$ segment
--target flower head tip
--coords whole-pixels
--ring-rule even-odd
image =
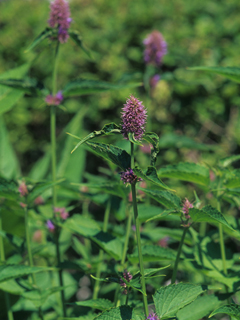
[[[167,44],[164,39],[162,35],[159,31],[155,30],[153,32],[148,35],[146,39],[144,39],[143,43],[145,46],[144,55],[144,59],[145,63],[150,64],[152,64],[156,66],[160,66],[162,61],[163,56],[167,53]]]
[[[127,187],[130,184],[140,181],[142,181],[142,179],[137,177],[137,176],[130,167],[129,169],[124,172],[122,172],[120,173],[121,177],[121,179]]]

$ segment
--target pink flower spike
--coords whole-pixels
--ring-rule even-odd
[[[193,208],[193,204],[189,202],[189,201],[186,197],[185,199],[182,210],[184,215],[185,215],[186,220],[187,219],[190,219],[189,213],[189,209],[192,208]]]
[[[28,194],[28,190],[26,185],[24,181],[22,181],[19,186],[18,190],[20,194],[21,197],[23,197],[27,195]]]
[[[34,204],[37,205],[43,205],[44,203],[44,199],[40,196],[39,196],[34,200]]]
[[[46,96],[45,101],[48,105],[53,105],[57,106],[61,104],[61,103],[64,98],[62,94],[62,91],[60,91],[54,96],[51,94]]]
[[[156,313],[153,313],[149,314],[150,315],[146,318],[149,320],[159,320],[159,319]]]
[[[131,278],[132,280],[132,276],[126,269],[123,273],[123,277],[127,282],[130,282]],[[123,294],[127,294],[127,287],[126,283],[122,280],[122,278],[120,278],[120,286],[124,288]]]
[[[161,65],[163,56],[166,55],[167,51],[167,44],[164,39],[162,35],[159,31],[155,30],[150,34],[148,35],[146,39],[144,39],[143,44],[145,45],[144,56],[144,60],[146,64],[152,64],[156,66],[160,66]]]
[[[136,176],[131,168],[130,168],[124,172],[121,172],[120,175],[121,175],[121,179],[127,187],[130,184],[140,181],[142,181],[142,179],[137,177],[137,174]]]
[[[61,43],[65,43],[68,39],[69,37],[68,30],[70,26],[72,20],[70,17],[69,3],[65,0],[54,0],[50,5],[50,17],[48,21],[50,27],[52,28],[57,27],[58,29],[58,39]]]
[[[55,213],[59,213],[60,217],[64,220],[66,220],[68,218],[69,214],[64,207],[55,207],[54,210]]]
[[[130,133],[134,134],[135,141],[136,140],[141,140],[141,139],[145,132],[146,121],[147,115],[147,111],[141,101],[140,101],[132,95],[131,95],[122,109],[123,110],[121,118],[122,118],[122,133],[124,137],[124,138],[128,140],[128,133]]]
[[[51,220],[47,220],[47,221],[46,225],[48,229],[52,234],[55,230],[55,227]]]

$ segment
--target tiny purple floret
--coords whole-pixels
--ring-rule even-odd
[[[48,105],[53,105],[57,106],[61,104],[61,103],[64,98],[62,94],[62,91],[58,91],[58,93],[54,96],[51,94],[46,96],[45,101]]]
[[[46,225],[49,231],[53,233],[55,229],[55,227],[52,221],[51,220],[47,220]]]
[[[149,320],[159,320],[159,319],[156,313],[153,313],[149,314],[150,315],[146,318]]]
[[[135,141],[136,140],[141,140],[142,137],[145,132],[145,129],[147,114],[146,108],[143,105],[141,101],[140,101],[132,95],[131,95],[122,109],[123,110],[121,118],[122,118],[122,133],[124,137],[124,138],[128,140],[128,133],[130,133],[134,134]]]
[[[127,187],[130,184],[140,181],[142,181],[142,179],[137,177],[136,173],[135,175],[132,169],[130,168],[124,172],[121,172],[120,174],[121,179]]]
[[[28,190],[25,182],[23,181],[22,181],[19,186],[18,190],[20,194],[21,197],[23,197],[27,195],[28,194]]]
[[[145,45],[144,56],[144,60],[146,64],[152,64],[156,66],[160,66],[161,65],[163,56],[166,55],[167,51],[167,44],[164,39],[162,35],[159,31],[155,30],[153,32],[148,35],[146,39],[144,39],[143,44]]]
[[[151,78],[150,79],[150,86],[153,90],[155,88],[157,84],[160,80],[160,75],[157,74],[155,75]]]
[[[70,26],[70,24],[72,20],[70,17],[70,13],[68,1],[64,0],[54,0],[50,5],[50,17],[48,21],[50,27],[52,28],[57,27],[58,29],[58,39],[61,43],[65,43],[68,39],[69,37],[68,30]]]
[[[132,280],[132,276],[126,269],[123,273],[123,278],[128,282],[130,282],[131,278]],[[124,288],[123,294],[127,294],[127,286],[125,282],[124,282],[122,278],[120,278],[120,285],[123,289]]]

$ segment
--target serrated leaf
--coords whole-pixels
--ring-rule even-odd
[[[80,306],[90,307],[94,309],[98,309],[104,311],[104,310],[112,308],[115,305],[110,300],[106,299],[90,299],[92,300],[80,301],[74,303],[70,303],[68,304]]]
[[[198,320],[206,316],[215,308],[219,305],[225,300],[230,297],[230,294],[212,294],[210,295],[206,295],[199,297],[194,301],[179,311],[177,313],[177,319],[180,320]]]
[[[66,220],[62,227],[69,229],[74,232],[85,237],[89,237],[94,235],[98,233],[100,231],[100,227],[95,220],[92,219],[78,214],[76,214]]]
[[[0,85],[1,85],[15,89],[19,90],[32,95],[35,96],[39,96],[48,94],[48,90],[45,89],[42,83],[38,82],[34,79],[29,79],[31,78],[25,79],[13,79],[9,78],[11,79],[0,79]]]
[[[129,306],[121,306],[116,308],[112,308],[109,310],[105,311],[101,314],[99,315],[95,318],[93,319],[100,320],[145,320],[145,318],[144,314],[141,315],[139,314],[133,309]]]
[[[144,222],[156,216],[161,214],[163,211],[163,209],[159,207],[155,206],[151,206],[143,204],[139,204],[138,206],[138,210],[139,220],[140,222]]]
[[[153,146],[153,148],[151,148],[151,166],[154,166],[156,161],[157,156],[159,152],[159,139],[158,135],[152,132],[147,132],[143,135],[142,139],[145,140]]]
[[[114,84],[102,81],[96,80],[81,79],[77,79],[68,83],[63,90],[63,93],[64,97],[67,97],[75,95],[76,96],[94,93],[99,93],[114,90],[119,90],[129,88],[133,88],[142,85],[142,83],[120,83]]]
[[[199,66],[195,67],[188,68],[188,69],[194,71],[207,71],[207,72],[221,75],[227,78],[236,82],[240,83],[240,68],[236,67],[212,67]]]
[[[172,190],[164,184],[159,178],[155,167],[151,166],[148,167],[147,170],[143,171],[137,165],[133,170],[136,175],[147,181],[149,181],[154,184],[163,189],[165,189]]]
[[[69,30],[68,33],[71,39],[86,53],[91,60],[92,58],[91,51],[85,47],[82,41],[82,39],[78,31],[74,30]]]
[[[216,314],[220,313],[224,313],[230,316],[230,317],[234,317],[238,320],[240,319],[240,305],[234,304],[228,304],[230,305],[225,305],[220,307],[212,312],[209,317],[211,317]]]
[[[223,184],[224,187],[227,188],[231,189],[235,188],[239,188],[240,186],[240,169],[236,169],[226,173],[225,176],[226,178]]]
[[[18,100],[22,97],[24,93],[21,91],[11,88],[0,85],[0,114],[2,114],[10,110]],[[22,78],[27,72],[30,66],[30,64],[24,64],[24,65],[8,71],[0,75],[0,79],[16,78],[17,79]]]
[[[220,223],[226,226],[232,230],[234,230],[228,223],[222,214],[216,209],[209,205],[202,208],[203,209],[199,209],[193,208],[189,209],[189,214],[194,222],[205,222],[212,223],[210,222],[216,223]]]
[[[153,297],[156,308],[157,313],[160,318],[165,318],[176,315],[176,312],[196,299],[202,293],[207,290],[207,287],[198,285],[183,283],[174,284],[163,287],[156,292]]]
[[[17,200],[19,196],[19,192],[18,194],[17,189],[18,188],[17,183],[13,180],[8,180],[2,177],[0,177],[0,197],[1,197],[12,200]]]
[[[134,144],[141,146],[142,146],[142,142],[138,140],[135,139],[134,134],[134,133],[129,132],[128,135],[128,140]]]
[[[0,230],[0,235],[1,237],[5,237],[15,248],[20,254],[22,254],[24,250],[24,240],[13,234],[8,233],[2,230]]]
[[[89,134],[89,135],[82,139],[73,135],[72,136],[69,132],[68,134],[73,137],[79,139],[80,141],[75,147],[72,151],[71,153],[73,153],[79,146],[87,141],[96,137],[107,135],[119,134],[121,133],[121,129],[120,126],[119,126],[114,123],[110,123],[110,124],[103,125],[105,126],[100,130],[99,131],[95,131]]]
[[[138,188],[155,200],[160,203],[164,206],[169,209],[181,209],[182,205],[181,204],[181,199],[177,196],[174,194],[167,191],[152,190],[143,188]]]
[[[170,165],[160,169],[158,172],[159,177],[172,178],[178,179],[180,180],[192,182],[198,184],[204,185],[208,185],[209,183],[209,169],[207,168],[194,163],[180,163],[176,165]]]
[[[27,52],[31,50],[39,44],[44,40],[47,38],[48,38],[54,35],[54,30],[51,28],[48,27],[40,33],[31,44],[26,50],[25,52]]]
[[[186,136],[178,135],[174,133],[169,133],[160,137],[159,142],[159,147],[162,148],[169,148],[173,147],[178,148],[186,148],[196,150],[206,151],[216,149],[216,146],[212,145],[208,145],[200,143]]]
[[[155,245],[144,245],[146,246],[142,246],[142,251],[143,261],[150,262],[162,260],[174,260],[176,259],[176,255],[175,251],[171,250],[172,249],[165,248]],[[132,263],[137,263],[139,260],[138,252],[137,248],[136,248],[133,253],[128,255],[128,260]]]
[[[120,167],[124,171],[130,168],[131,164],[131,158],[129,154],[124,150],[115,146],[106,144],[98,143],[94,143],[86,142],[87,147],[94,153],[104,158],[105,159],[110,161]]]
[[[219,160],[219,165],[223,167],[226,167],[232,164],[232,163],[237,161],[240,160],[240,155],[235,155],[227,157],[226,157],[222,159]]]
[[[33,267],[21,265],[1,265],[0,268],[0,282],[3,282],[11,279],[18,278],[31,274],[41,272],[45,272],[49,270],[53,270],[53,268],[43,267]]]

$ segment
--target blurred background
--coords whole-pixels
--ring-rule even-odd
[[[191,66],[239,66],[240,25],[239,14],[240,4],[238,0],[221,1],[211,0],[176,0],[172,1],[164,0],[113,1],[105,0],[69,0],[73,22],[71,28],[79,31],[86,47],[92,52],[92,60],[70,40],[61,47],[58,81],[59,91],[68,81],[80,78],[102,80],[115,83],[125,79],[142,81],[145,70],[143,58],[143,40],[154,29],[160,31],[168,44],[168,54],[164,57],[160,73],[162,77],[155,89],[150,101],[143,86],[136,88],[66,99],[64,103],[65,111],[58,109],[57,128],[58,135],[63,134],[65,127],[78,111],[83,110],[79,124],[83,134],[100,129],[104,124],[113,121],[120,123],[121,108],[130,94],[134,94],[147,106],[152,130],[161,136],[161,151],[157,164],[175,163],[181,160],[213,164],[217,157],[239,152],[240,135],[238,106],[240,101],[238,93],[239,86],[235,83],[218,76],[187,70]],[[28,75],[41,81],[51,90],[51,82],[53,55],[52,45],[47,39],[31,52],[25,53],[26,49],[37,35],[46,28],[49,15],[49,1],[25,0],[2,0],[0,4],[1,17],[0,24],[0,74],[32,60],[31,68]],[[49,111],[43,100],[25,95],[12,109],[4,114],[4,119],[12,145],[20,162],[20,175],[28,175],[33,165],[49,149]],[[209,145],[205,148],[189,142],[186,137]],[[93,171],[97,163],[89,161],[87,170]],[[178,141],[180,148],[175,148]],[[221,148],[214,148],[219,143]]]

